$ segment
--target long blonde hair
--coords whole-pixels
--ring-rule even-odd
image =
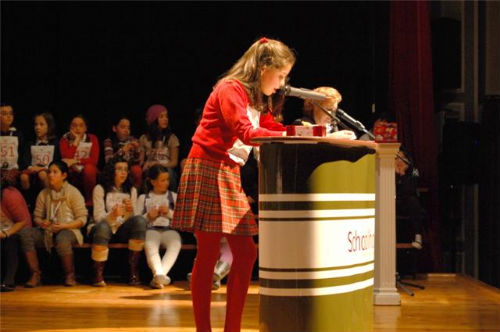
[[[267,111],[268,108],[274,116],[280,113],[284,97],[278,94],[268,97],[267,101],[267,105],[263,105],[263,96],[260,84],[260,76],[263,66],[279,69],[287,65],[294,65],[296,58],[295,54],[290,48],[280,41],[263,37],[253,43],[247,51],[243,55],[222,78],[218,82],[235,79],[242,83],[250,97],[250,101],[254,108],[260,111]]]

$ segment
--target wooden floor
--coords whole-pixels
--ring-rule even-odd
[[[132,287],[121,284],[112,284],[104,288],[95,288],[88,285],[81,285],[70,288],[59,286],[44,286],[33,289],[18,288],[13,293],[1,293],[1,331],[56,331],[60,332],[99,331],[113,332],[144,331],[194,331],[190,296],[186,281],[178,281],[162,290],[153,290],[147,287]],[[415,296],[411,297],[401,291],[402,306],[374,306],[374,331],[500,331],[500,291],[467,277],[448,274],[432,274],[416,282],[426,286],[425,290],[415,290]],[[258,286],[255,281],[251,286],[245,308],[243,322],[243,331],[258,331]],[[213,294],[212,315],[212,324],[215,331],[222,331],[225,312],[225,286]]]

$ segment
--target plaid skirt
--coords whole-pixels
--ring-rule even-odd
[[[258,228],[246,196],[241,187],[240,169],[239,165],[231,165],[222,161],[216,161],[197,158],[188,158],[182,173],[171,227],[179,230],[193,232],[197,230],[208,232],[219,232],[236,235],[251,236],[258,234]]]

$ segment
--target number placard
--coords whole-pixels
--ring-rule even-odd
[[[49,145],[39,146],[32,145],[31,148],[31,152],[32,158],[31,162],[32,166],[42,166],[47,167],[53,160],[55,147],[53,145]]]
[[[0,167],[8,169],[18,169],[18,148],[19,142],[17,136],[2,136],[0,140]]]
[[[167,162],[167,164],[170,160],[170,153],[169,148],[165,146],[166,147],[163,147],[155,149],[155,152],[156,160],[162,162]]]
[[[123,200],[127,198],[130,198],[130,195],[125,193],[111,193],[113,194],[108,194],[106,198],[106,208],[107,212],[110,212],[117,205],[123,205]]]
[[[151,197],[147,199],[146,200],[145,204],[146,208],[147,213],[148,212],[155,208],[159,208],[161,206],[169,206],[169,202],[166,196],[161,196],[163,197]],[[170,224],[170,220],[164,216],[160,216],[156,218],[152,224],[154,226],[168,227]]]
[[[75,153],[74,159],[78,160],[85,159],[90,157],[90,153],[92,146],[92,142],[80,142]]]

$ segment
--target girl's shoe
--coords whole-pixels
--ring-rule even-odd
[[[421,234],[417,234],[415,235],[415,239],[412,243],[412,246],[417,249],[419,249],[419,250],[423,248],[422,243],[422,238]]]

